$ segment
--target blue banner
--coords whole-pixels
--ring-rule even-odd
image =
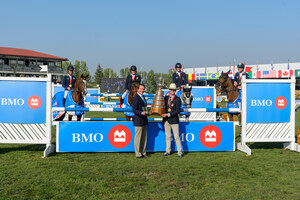
[[[133,123],[131,122],[59,122],[57,150],[59,152],[134,152],[134,137],[135,133]],[[233,122],[183,122],[179,124],[180,139],[183,151],[235,151],[234,142],[235,137],[234,130],[234,126]],[[164,127],[162,122],[149,122],[147,129],[147,151],[166,151],[166,139],[164,131]],[[171,144],[172,151],[176,151],[176,146],[173,140]]]
[[[86,96],[86,101],[84,102],[92,102],[90,103],[100,102],[98,100],[98,96]],[[97,89],[87,89],[87,93],[90,94],[99,94],[99,90]]]
[[[0,89],[1,96],[0,99],[0,123],[46,123],[46,82],[21,81],[0,81],[1,86]]]
[[[289,83],[247,83],[247,112],[247,116],[246,123],[279,123],[290,122],[291,103],[291,91]]]
[[[214,108],[214,100],[215,102],[214,95],[214,89],[212,88],[201,88],[193,87],[191,91],[191,92],[193,96],[193,100],[191,106],[193,108]],[[166,95],[169,91],[170,90],[164,89],[164,95]]]
[[[64,90],[66,89],[61,86],[55,86],[53,87],[54,89],[53,95],[54,94],[53,96],[55,96],[56,93],[64,91],[62,92],[66,91]]]

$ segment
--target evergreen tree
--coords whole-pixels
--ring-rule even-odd
[[[106,68],[105,70],[104,68],[103,75],[104,73],[104,78],[116,78],[117,76],[116,72],[114,72],[114,70],[110,68]]]
[[[157,89],[157,79],[155,74],[153,70],[150,70],[147,75],[146,89],[147,93],[155,93]]]
[[[130,69],[131,68],[127,67],[120,70],[120,77],[123,78],[127,78],[127,77],[131,72],[130,73]]]
[[[104,76],[103,72],[103,68],[99,65],[101,64],[98,64],[94,77],[95,82],[100,85],[101,83],[101,81]]]

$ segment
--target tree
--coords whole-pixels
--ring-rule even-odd
[[[99,65],[101,64],[98,64],[94,77],[96,84],[97,82],[100,86],[102,78],[104,77],[103,70],[103,68]]]
[[[74,70],[73,75],[77,77],[78,78],[80,74],[80,61],[79,60],[75,60],[75,63],[73,67],[74,67]]]
[[[67,73],[67,70],[68,66],[72,65],[72,62],[66,61],[62,63],[62,68],[65,73]]]
[[[104,68],[103,75],[104,73],[104,78],[116,78],[117,76],[116,72],[114,72],[114,70],[110,68],[106,68],[105,70]]]
[[[130,69],[131,68],[127,67],[120,70],[120,77],[122,78],[126,78],[131,72],[130,73]]]
[[[147,85],[146,83],[147,86],[146,91],[147,89],[147,93],[155,93],[157,89],[157,79],[153,70],[150,70],[147,75],[147,83],[146,81]]]

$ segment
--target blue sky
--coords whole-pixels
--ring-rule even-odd
[[[300,1],[279,0],[265,1],[247,0],[209,1],[191,0],[187,1],[171,0],[155,0],[151,1],[133,0],[109,0],[105,1],[97,0],[74,1],[62,0],[40,1],[26,0],[28,1],[14,0],[7,1],[1,0],[0,4],[1,8],[0,17],[1,30],[0,35],[0,46],[29,49],[51,54],[62,57],[66,57],[74,63],[75,59],[86,61],[92,76],[98,64],[105,68],[110,67],[119,73],[120,69],[134,64],[138,67],[148,71],[153,68],[156,72],[167,72],[176,62],[180,62],[186,67],[200,67],[233,64],[233,58],[238,62],[245,62],[249,64],[258,64],[287,62],[300,62]]]

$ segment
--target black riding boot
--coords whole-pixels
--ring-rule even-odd
[[[63,107],[65,107],[66,98],[63,98]]]

